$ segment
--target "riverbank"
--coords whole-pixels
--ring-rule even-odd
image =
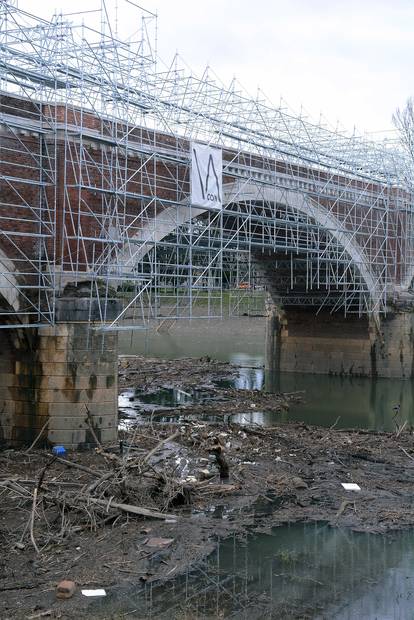
[[[67,454],[64,461],[51,458],[50,452],[6,450],[0,453],[0,538],[3,552],[0,562],[0,617],[5,618],[51,617],[70,618],[77,616],[95,618],[123,617],[100,611],[80,593],[80,588],[105,588],[108,595],[119,588],[140,588],[176,577],[209,553],[219,539],[251,532],[270,532],[272,528],[286,523],[323,521],[334,527],[381,534],[413,527],[412,497],[414,482],[414,456],[412,430],[406,426],[391,433],[310,426],[302,423],[278,424],[269,428],[236,424],[227,417],[232,407],[248,410],[266,406],[276,411],[284,409],[301,395],[267,394],[219,386],[238,372],[233,366],[205,359],[170,362],[131,357],[121,361],[120,380],[122,389],[133,386],[147,393],[173,385],[189,392],[194,386],[214,395],[214,401],[175,407],[180,418],[172,424],[149,412],[146,422],[135,425],[131,418],[120,433],[121,444],[103,446],[96,451]],[[56,601],[55,586],[63,578],[73,579],[78,586],[74,597],[66,601]],[[360,490],[346,491],[341,483],[355,483]],[[215,408],[218,419],[210,420]]]

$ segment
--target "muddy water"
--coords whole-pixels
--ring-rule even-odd
[[[131,585],[121,588],[116,585],[106,588],[108,597],[103,601],[91,604],[91,617],[122,617],[164,619],[203,619],[226,618],[256,620],[263,619],[312,618],[316,620],[408,620],[413,618],[414,576],[414,542],[411,533],[400,533],[390,537],[353,533],[345,530],[329,528],[321,522],[313,525],[296,524],[275,529],[268,534],[249,535],[245,538],[231,537],[219,543],[215,551],[208,558],[179,577],[162,584]],[[103,607],[107,616],[98,615]]]
[[[385,536],[358,534],[346,530],[329,528],[323,524],[309,525],[296,525],[277,528],[268,534],[250,535],[244,540],[234,538],[219,543],[216,552],[203,564],[164,585],[138,586],[121,591],[115,585],[104,605],[107,610],[130,614],[126,617],[171,618],[311,618],[317,620],[406,620],[414,617],[414,539],[411,532]],[[133,353],[170,358],[207,355],[240,364],[240,374],[235,384],[241,388],[283,391],[305,390],[305,401],[283,414],[274,415],[256,411],[234,416],[240,421],[271,425],[277,420],[302,420],[307,423],[392,430],[405,420],[414,425],[413,382],[285,374],[275,377],[266,377],[263,368],[264,320],[243,318],[224,322],[194,322],[191,326],[177,325],[167,334],[139,333],[131,340],[122,335],[121,350],[125,353]]]
[[[135,332],[131,336],[120,332],[120,352],[130,354],[139,354],[170,359],[184,357],[208,355],[213,358],[238,364],[240,368],[240,375],[234,385],[240,388],[290,392],[304,390],[304,402],[291,407],[290,411],[283,414],[273,414],[256,411],[235,416],[234,421],[272,425],[277,420],[287,421],[291,420],[320,425],[329,426],[335,423],[338,428],[355,427],[383,430],[394,430],[396,424],[403,424],[406,420],[409,425],[414,425],[414,383],[410,381],[380,379],[373,381],[369,379],[332,377],[321,375],[306,375],[287,373],[272,377],[265,376],[263,355],[265,343],[264,318],[241,318],[219,321],[194,320],[191,324],[177,322],[169,332],[158,333],[154,330]],[[173,401],[164,400],[159,404],[174,405]]]

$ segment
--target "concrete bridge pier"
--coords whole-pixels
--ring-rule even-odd
[[[45,437],[51,445],[62,444],[68,448],[79,448],[93,446],[95,442],[86,419],[89,410],[95,433],[100,441],[115,441],[117,436],[118,366],[118,334],[93,331],[84,314],[89,314],[89,299],[62,299],[58,311],[60,322],[55,326],[47,326],[32,330],[17,329],[0,331],[0,434],[0,441],[10,444],[31,443],[47,420],[48,425]]]
[[[282,342],[285,336],[286,326],[286,318],[282,309],[271,301],[270,295],[266,300],[266,324],[265,347],[265,364],[266,372],[271,376],[281,369],[281,364]]]
[[[38,369],[41,374],[37,393],[38,425],[44,423],[48,419],[48,439],[53,444],[61,444],[72,449],[96,444],[86,419],[89,411],[96,436],[102,442],[115,440],[117,436],[118,370],[118,357],[117,334],[104,334],[92,331],[87,323],[77,322],[66,322],[53,327],[43,327],[39,329]]]
[[[339,313],[331,314],[327,311],[321,311],[318,315],[314,308],[290,308],[283,311],[274,304],[269,304],[267,314],[266,359],[266,368],[270,374],[277,372],[290,372],[347,376],[402,378],[410,378],[414,376],[414,312],[410,309],[394,309],[385,316],[378,320],[366,317],[351,316],[345,317]]]
[[[371,323],[371,348],[372,376],[395,378],[410,378],[414,376],[414,312],[412,308],[408,309],[400,309],[396,308],[389,312],[386,317],[382,318],[378,324]]]

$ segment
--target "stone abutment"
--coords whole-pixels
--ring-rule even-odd
[[[40,443],[62,444],[67,448],[87,447],[97,444],[90,428],[91,424],[98,440],[103,442],[117,440],[118,365],[118,334],[95,331],[85,315],[90,300],[82,299],[66,299],[61,302],[60,316],[64,319],[55,326],[47,326],[34,329],[0,329],[0,442],[12,445],[27,444],[33,441],[46,423],[46,427]]]
[[[410,378],[414,375],[413,365],[414,351],[414,313],[409,310],[393,310],[377,320],[366,317],[351,316],[345,317],[341,314],[324,311],[317,313],[311,308],[280,309],[276,304],[269,304],[267,314],[266,357],[266,366],[269,372],[289,372],[369,377]]]

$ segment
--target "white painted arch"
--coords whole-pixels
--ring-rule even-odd
[[[14,311],[18,314],[20,309],[20,297],[16,275],[16,270],[13,263],[6,255],[3,250],[0,249],[0,296],[4,298]]]
[[[374,306],[383,296],[371,269],[367,258],[362,249],[356,242],[351,232],[345,230],[342,223],[324,207],[316,203],[305,193],[272,186],[263,186],[241,180],[223,186],[224,203],[228,204],[236,202],[253,201],[285,205],[290,208],[313,219],[318,225],[329,233],[343,248],[357,268],[366,285]],[[132,273],[135,266],[150,250],[155,244],[173,232],[178,226],[187,223],[203,214],[207,210],[185,204],[179,204],[167,208],[158,216],[149,221],[122,251],[118,257],[118,261],[122,266],[123,273]]]

